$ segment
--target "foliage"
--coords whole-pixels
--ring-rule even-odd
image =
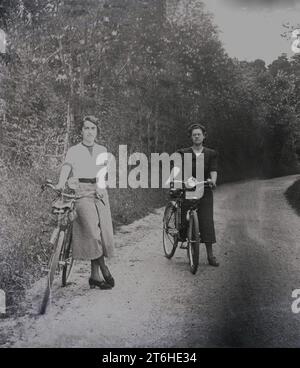
[[[294,208],[298,215],[300,215],[300,180],[297,180],[286,190],[285,195],[288,200],[288,201],[293,208]]]

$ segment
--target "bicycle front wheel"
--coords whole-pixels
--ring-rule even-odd
[[[66,230],[65,229],[65,234],[63,248],[61,257],[62,267],[62,286],[64,287],[66,286],[72,271],[74,260],[72,257],[72,224],[69,224]]]
[[[194,274],[197,272],[199,261],[200,236],[199,231],[199,226],[197,213],[194,209],[194,211],[191,211],[189,220],[188,235],[188,245],[187,249],[190,268],[191,273]]]
[[[60,255],[62,250],[65,233],[64,231],[60,231],[58,237],[56,237],[54,245],[54,250],[50,259],[49,264],[49,268],[47,280],[47,283],[42,302],[40,309],[40,314],[45,314],[47,307],[51,291],[51,289],[55,276],[58,267]]]
[[[165,210],[163,220],[163,244],[165,256],[169,259],[172,258],[176,250],[178,243],[178,231],[176,227],[176,208],[172,203],[168,203]]]

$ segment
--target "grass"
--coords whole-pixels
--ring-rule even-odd
[[[4,170],[3,166],[0,175],[0,220],[1,224],[0,235],[0,288],[6,292],[8,315],[17,311],[17,307],[22,300],[27,287],[30,285],[42,275],[42,269],[41,264],[46,261],[49,254],[48,243],[48,238],[51,231],[51,217],[49,220],[47,204],[52,200],[47,193],[42,196],[40,186],[38,182],[40,179],[35,172],[14,171]]]
[[[297,180],[286,190],[285,195],[289,203],[295,210],[300,217],[300,179],[298,180]]]

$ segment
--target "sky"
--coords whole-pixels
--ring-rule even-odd
[[[240,60],[245,60],[252,61],[259,58],[264,60],[268,65],[275,59],[283,53],[285,53],[289,56],[293,55],[291,48],[292,40],[286,40],[280,36],[286,29],[281,25],[288,22],[295,27],[300,24],[300,0],[202,0],[205,5],[207,10],[214,14],[214,22],[218,27],[221,32],[220,37],[226,51],[231,57],[236,57]]]

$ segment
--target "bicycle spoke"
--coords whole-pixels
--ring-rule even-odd
[[[49,271],[47,279],[47,284],[40,310],[40,314],[44,314],[46,310],[48,303],[51,298],[51,290],[54,279],[57,274],[59,274],[59,258],[63,244],[64,237],[64,233],[65,232],[61,231],[57,240],[57,242],[54,248],[54,251],[51,257],[49,264]]]
[[[193,211],[190,217],[188,235],[188,245],[187,249],[190,267],[191,271],[194,275],[197,271],[199,260],[199,248],[200,244],[199,229],[197,213]]]
[[[72,233],[72,226],[70,225],[66,231],[66,235],[65,239],[64,250],[62,256],[62,260],[64,263],[62,275],[62,286],[66,286],[72,270],[74,261],[72,257],[71,241]]]
[[[163,222],[163,241],[164,251],[167,258],[171,258],[173,256],[177,246],[177,237],[178,231],[176,228],[176,220],[175,222],[176,212],[172,204],[168,204],[165,210],[165,212]]]
[[[167,236],[170,241],[170,242],[174,242],[174,238],[171,239],[171,238],[168,233]]]

